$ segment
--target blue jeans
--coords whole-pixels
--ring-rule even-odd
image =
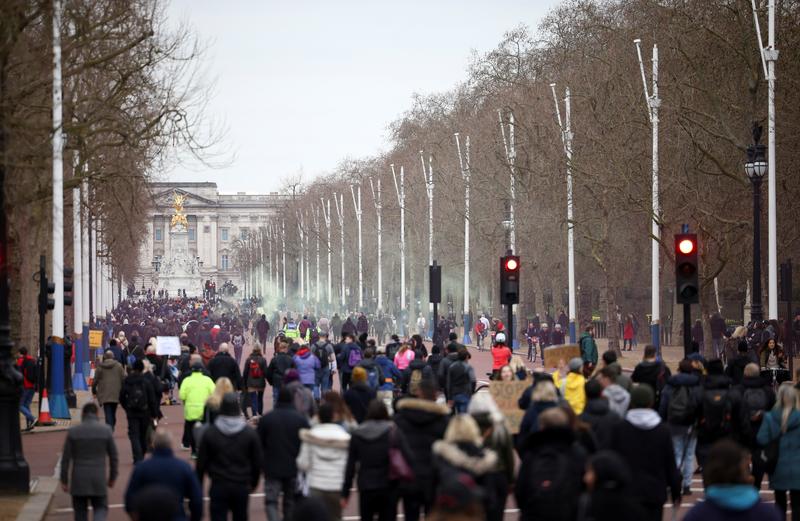
[[[466,413],[470,400],[470,396],[465,394],[453,395],[454,412],[458,414]]]
[[[36,420],[30,409],[30,405],[35,394],[35,389],[24,389],[21,396],[20,403],[20,411],[25,417],[28,422],[32,422]]]
[[[273,405],[273,409],[276,405],[278,400],[278,398],[280,388],[276,386],[272,386]]]
[[[104,415],[105,423],[110,426],[113,432],[115,428],[116,420],[116,414],[118,403],[104,403],[103,406]]]
[[[254,391],[249,393],[251,403],[252,415],[254,416],[263,414],[263,400],[264,390],[260,391]]]
[[[331,390],[332,388],[332,379],[331,370],[330,366],[320,369],[319,384],[317,392],[314,398],[319,399],[321,394]]]
[[[676,464],[681,475],[682,475],[683,487],[690,487],[694,471],[695,454],[697,443],[697,438],[694,432],[687,433],[673,434],[672,439]]]

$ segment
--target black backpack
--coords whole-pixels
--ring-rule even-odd
[[[147,394],[144,381],[142,380],[129,384],[127,395],[127,410],[130,412],[143,413],[148,411],[148,403]]]
[[[766,391],[761,388],[747,388],[744,392],[742,396],[741,410],[739,426],[741,435],[743,440],[750,440],[754,438],[762,421],[768,405],[768,399]]]
[[[729,389],[706,389],[703,394],[702,407],[702,416],[699,426],[699,431],[700,437],[718,439],[731,434],[733,425],[733,415],[732,411],[733,407]]]
[[[553,448],[545,448],[536,452],[526,466],[528,473],[526,477],[527,488],[525,492],[526,502],[526,512],[536,512],[537,520],[546,521],[558,521],[574,518],[576,507],[576,499],[580,491],[580,481],[574,477],[579,474],[572,467],[571,459],[568,454]]]
[[[676,425],[683,425],[687,426],[693,424],[695,420],[695,401],[692,395],[691,389],[687,386],[682,385],[676,387],[670,398],[667,410],[667,420],[669,424]]]
[[[315,344],[314,351],[313,353],[320,361],[321,368],[327,368],[329,365],[329,353],[327,349],[329,342],[324,345],[319,347],[319,344]]]

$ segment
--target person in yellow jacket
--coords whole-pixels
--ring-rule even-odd
[[[583,363],[582,359],[577,357],[570,360],[565,368],[562,360],[558,370],[553,375],[553,379],[556,386],[560,391],[561,395],[569,404],[576,415],[582,414],[586,404],[585,386],[586,380],[582,373]],[[562,379],[561,375],[567,373]]]
[[[184,411],[185,424],[184,428],[188,435],[193,458],[196,458],[197,452],[196,441],[193,432],[196,423],[203,420],[204,409],[207,399],[213,394],[215,387],[213,380],[204,374],[204,369],[201,361],[195,360],[191,367],[192,373],[184,379],[180,386],[179,397],[183,403]]]

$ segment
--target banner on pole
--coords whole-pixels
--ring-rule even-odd
[[[103,330],[89,330],[89,348],[101,348],[103,341]]]

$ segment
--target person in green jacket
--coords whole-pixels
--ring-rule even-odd
[[[584,376],[587,378],[593,373],[598,361],[598,351],[594,336],[594,326],[590,324],[585,327],[585,329],[579,341],[581,356],[584,365],[583,370]]]
[[[196,459],[197,451],[196,443],[193,431],[195,424],[203,419],[204,410],[207,399],[213,394],[215,387],[213,380],[207,376],[203,374],[203,367],[202,362],[197,361],[191,367],[192,371],[191,375],[184,379],[180,387],[179,395],[184,407],[185,428],[191,434],[189,437],[192,454],[192,458]]]

